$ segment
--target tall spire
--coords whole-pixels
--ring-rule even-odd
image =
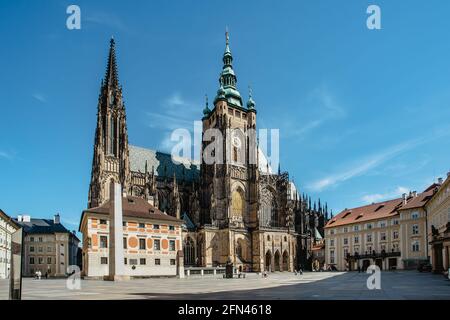
[[[106,70],[104,79],[103,79],[97,106],[97,124],[94,148],[94,154],[88,203],[89,208],[102,205],[109,197],[109,193],[106,191],[109,187],[109,180],[104,180],[104,173],[108,171],[108,177],[122,184],[124,192],[128,192],[131,185],[131,176],[129,158],[128,139],[125,108],[122,95],[122,90],[118,82],[115,46],[115,41],[111,37]],[[118,167],[114,172],[110,172],[109,164],[104,160],[106,156],[115,158],[118,163]]]
[[[230,86],[235,87],[236,83],[236,77],[232,68],[232,63],[233,59],[229,45],[229,35],[228,28],[227,28],[225,33],[226,45],[225,51],[223,57],[223,69],[220,80],[218,81],[222,80],[223,85],[226,86]]]
[[[237,79],[232,66],[233,57],[232,56],[229,44],[229,33],[227,27],[225,34],[226,45],[224,54],[223,55],[223,68],[219,78],[220,89],[219,90],[214,103],[220,99],[226,98],[227,102],[231,104],[239,107],[243,107],[242,98],[236,87]]]
[[[114,39],[115,38],[111,37],[110,44],[109,54],[104,84],[106,85],[113,86],[117,88],[118,86],[118,76],[116,60],[115,43]]]

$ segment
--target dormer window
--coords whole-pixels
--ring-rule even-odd
[[[349,211],[345,213],[342,217],[342,219],[346,218],[347,216],[351,214],[351,211]]]

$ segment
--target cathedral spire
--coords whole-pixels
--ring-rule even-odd
[[[116,60],[115,42],[113,37],[111,37],[110,44],[108,60],[106,72],[104,82],[106,85],[115,87],[116,89],[119,85],[118,80],[118,76]]]
[[[239,107],[243,107],[242,98],[236,87],[237,79],[232,65],[233,59],[230,48],[229,41],[229,33],[227,27],[225,34],[226,45],[225,50],[223,56],[223,67],[219,79],[220,88],[216,97],[214,103],[220,99],[226,98],[227,102],[231,104]]]
[[[131,176],[129,159],[128,140],[125,106],[124,106],[121,87],[119,86],[117,68],[115,42],[112,37],[110,43],[105,76],[102,82],[97,108],[97,124],[94,147],[94,154],[88,203],[89,208],[99,206],[109,199],[109,184],[113,180],[121,184],[124,192],[130,192]]]

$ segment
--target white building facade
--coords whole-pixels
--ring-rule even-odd
[[[12,234],[20,228],[7,214],[0,210],[0,279],[5,279],[9,278],[10,271],[11,265],[11,240]]]
[[[122,200],[123,206],[122,245],[119,249],[116,245],[115,250],[123,250],[123,275],[130,278],[137,277],[176,276],[179,264],[177,255],[182,249],[181,243],[182,235],[182,220],[175,218],[160,211],[147,201],[138,197],[126,196]],[[111,263],[110,250],[111,243],[110,230],[109,199],[104,205],[84,211],[80,223],[80,231],[83,235],[83,257],[82,276],[86,278],[103,279],[109,276],[109,264]]]

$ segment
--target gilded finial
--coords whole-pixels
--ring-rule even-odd
[[[226,30],[225,34],[226,38],[226,44],[228,47],[229,43],[229,35],[228,26],[226,26]]]

